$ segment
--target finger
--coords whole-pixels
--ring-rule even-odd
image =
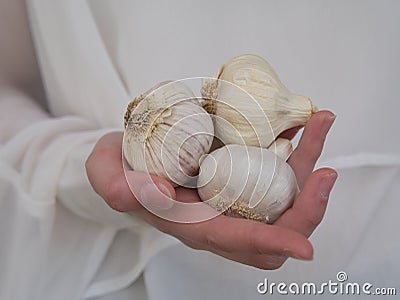
[[[201,200],[197,192],[197,189],[186,188],[182,187],[177,187],[175,191],[176,193],[176,200],[180,202],[190,203],[194,203],[202,201]]]
[[[316,162],[321,154],[326,136],[335,119],[335,115],[331,112],[327,111],[321,111],[314,114],[305,126],[304,131],[299,141],[298,145],[288,160],[288,162],[292,167],[295,173],[300,189],[303,186],[305,181],[313,170]]]
[[[292,128],[285,131],[281,133],[278,137],[287,139],[291,140],[298,132],[302,127],[303,126],[297,126],[299,127]]]
[[[260,269],[269,270],[274,270],[280,268],[283,264],[289,257],[286,255],[273,255],[255,254],[239,252],[240,253],[234,252],[235,253],[221,251],[213,249],[206,249],[217,255],[225,258],[229,260],[241,263],[246,265],[255,267]],[[181,239],[182,243],[191,248],[197,250],[206,250],[199,244],[185,239]]]
[[[323,169],[320,169],[312,173],[309,177],[297,200],[293,204],[292,208],[288,209],[274,224],[280,226],[294,230],[308,238],[322,220],[327,206],[329,195],[337,178],[337,172],[328,168]]]
[[[174,223],[159,219],[156,227],[167,233],[174,235],[179,239],[183,239],[188,240],[203,246],[204,250],[220,251],[230,253],[239,252],[243,253],[284,255],[296,258],[305,259],[311,259],[313,251],[311,244],[305,237],[295,231],[280,227],[264,224],[259,222],[236,218],[221,215],[213,219],[201,223],[185,224]]]
[[[137,200],[148,202],[158,208],[163,205],[170,207],[172,202],[169,198],[174,198],[175,194],[174,190],[170,183],[165,179],[154,176],[150,176],[141,172],[127,171],[125,176],[122,160],[122,140],[123,134],[120,132],[113,132],[102,137],[95,146],[92,152],[86,162],[86,169],[89,180],[94,189],[107,203],[112,208],[118,211],[124,212],[143,208]]]
[[[223,253],[215,253],[217,254],[231,260],[236,261],[243,264],[255,267],[260,269],[267,270],[275,270],[281,267],[288,258],[288,256],[284,255],[255,255],[243,256],[243,254],[236,254],[232,255]]]

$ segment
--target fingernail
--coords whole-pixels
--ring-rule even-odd
[[[159,210],[163,210],[170,209],[173,205],[173,201],[170,194],[169,190],[164,185],[160,184],[156,185],[152,183],[148,183],[143,186],[140,193],[141,199],[140,199],[145,207],[149,208],[153,208]]]
[[[305,257],[307,256],[302,256],[295,254],[294,254],[290,256],[292,257],[292,258],[305,261],[309,261],[313,260],[313,256],[309,257],[310,256]]]
[[[330,129],[336,118],[336,115],[331,115],[325,119],[321,129],[321,134],[324,138],[325,137]]]
[[[326,200],[329,198],[329,195],[334,184],[337,178],[337,174],[335,171],[324,176],[320,184],[320,198]]]
[[[312,253],[311,256],[309,253],[305,253],[302,255],[293,252],[289,250],[284,250],[283,252],[285,256],[290,257],[295,259],[308,261],[313,259]]]

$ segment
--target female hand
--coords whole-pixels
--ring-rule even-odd
[[[86,167],[88,178],[94,189],[107,203],[110,207],[118,211],[131,213],[143,219],[148,223],[164,233],[174,236],[191,248],[209,251],[231,260],[262,269],[275,269],[280,267],[288,257],[309,260],[313,258],[313,248],[307,239],[323,219],[329,194],[338,175],[333,169],[325,168],[313,171],[315,164],[321,153],[326,136],[334,120],[334,115],[328,111],[321,111],[313,115],[305,127],[298,146],[288,160],[296,175],[301,192],[291,208],[286,211],[272,226],[254,221],[221,215],[203,222],[191,223],[178,223],[161,218],[145,209],[134,195],[139,195],[141,202],[157,209],[170,209],[175,203],[169,199],[175,199],[180,202],[199,202],[200,200],[195,190],[179,187],[174,189],[170,183],[165,179],[154,176],[150,177],[142,172],[128,171],[125,178],[122,160],[122,132],[109,133],[101,138],[94,148],[86,163]]]

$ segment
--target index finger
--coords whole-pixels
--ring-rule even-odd
[[[288,162],[294,170],[300,189],[302,188],[309,175],[311,174],[318,159],[322,152],[324,144],[327,134],[335,119],[335,115],[329,111],[321,111],[314,114],[307,123],[300,139],[298,145],[289,158]]]

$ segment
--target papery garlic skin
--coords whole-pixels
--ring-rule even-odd
[[[199,158],[210,150],[213,138],[213,126],[212,119],[202,107],[191,90],[183,83],[179,81],[161,83],[131,102],[128,106],[125,116],[125,129],[123,143],[123,152],[126,160],[133,170],[142,171],[169,179],[176,185],[183,185],[197,175],[199,170]]]
[[[236,216],[272,224],[285,210],[291,206],[298,192],[298,186],[294,172],[288,164],[268,149],[255,147],[231,144],[218,149],[208,155],[202,160],[198,182],[198,192],[201,199],[217,210],[229,216]]]
[[[216,115],[230,122],[241,135],[221,124],[220,119],[214,119],[215,133],[226,144],[244,144],[252,146],[267,147],[274,141],[279,134],[288,129],[298,126],[303,126],[309,119],[313,112],[317,110],[309,98],[291,93],[281,82],[276,73],[267,61],[256,55],[247,54],[233,58],[218,71],[217,79],[206,81],[201,90],[202,95],[205,100],[203,106],[209,113]]]
[[[288,139],[278,137],[268,148],[268,149],[272,151],[279,157],[285,161],[289,158],[293,151],[293,146],[290,140]]]

